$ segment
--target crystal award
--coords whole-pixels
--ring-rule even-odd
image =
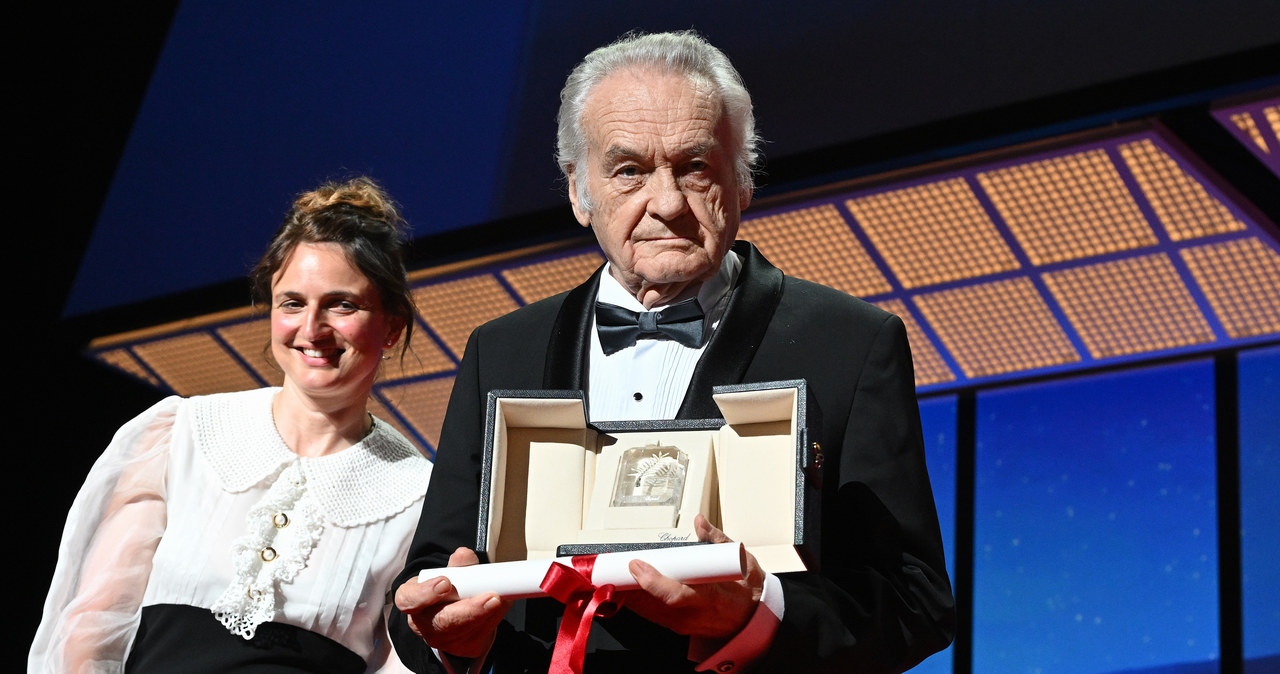
[[[633,447],[624,451],[620,459],[615,480],[611,507],[644,506],[668,506],[678,512],[682,501],[686,473],[689,461],[687,453],[674,446],[651,443],[642,447]]]

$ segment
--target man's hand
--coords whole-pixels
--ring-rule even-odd
[[[419,583],[416,578],[408,580],[397,589],[395,599],[396,607],[406,615],[410,627],[430,646],[444,653],[464,658],[476,658],[484,655],[492,643],[497,628],[510,606],[510,602],[504,602],[497,594],[488,593],[465,599],[458,599],[456,591],[448,579],[442,576]],[[458,548],[449,558],[448,567],[476,565],[479,561],[472,549]]]
[[[682,634],[716,640],[727,640],[741,631],[755,613],[764,585],[765,575],[754,556],[747,552],[747,576],[741,581],[692,585],[686,585],[663,575],[650,565],[640,560],[630,561],[629,570],[642,588],[627,593],[623,605],[648,620]],[[695,530],[699,540],[715,543],[732,542],[728,537],[700,514],[695,517]]]

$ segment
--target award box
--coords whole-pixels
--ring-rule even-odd
[[[752,553],[767,572],[779,573],[817,568],[819,553],[821,450],[809,437],[816,437],[821,418],[804,379],[714,387],[712,396],[722,415],[715,419],[588,423],[582,391],[496,390],[488,395],[476,551],[490,563],[692,544],[697,542],[692,518],[699,513]]]

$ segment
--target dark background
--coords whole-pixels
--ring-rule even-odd
[[[434,10],[428,21],[393,3],[375,15],[334,3],[319,6],[150,3],[125,9],[94,6],[25,11],[12,19],[14,78],[6,95],[18,146],[8,191],[10,227],[11,357],[9,436],[20,466],[9,503],[22,526],[15,572],[19,645],[29,644],[55,558],[62,518],[84,474],[115,428],[162,395],[79,355],[91,337],[240,305],[248,298],[242,277],[295,193],[342,171],[370,171],[402,201],[417,233],[415,261],[426,265],[534,240],[576,234],[552,158],[556,95],[566,72],[582,54],[629,29],[698,28],[732,57],[756,99],[759,126],[768,141],[761,195],[778,194],[816,181],[865,174],[1038,137],[1154,115],[1197,129],[1209,102],[1278,82],[1280,6],[1267,2],[978,2],[952,6],[928,2],[798,3],[656,3],[608,10],[551,0],[493,5],[488,17]],[[306,116],[280,114],[301,99]],[[1253,161],[1237,149],[1232,161]]]

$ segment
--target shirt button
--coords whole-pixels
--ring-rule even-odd
[[[636,391],[633,395],[633,399],[636,401],[640,401],[644,398],[643,397],[642,393]]]

